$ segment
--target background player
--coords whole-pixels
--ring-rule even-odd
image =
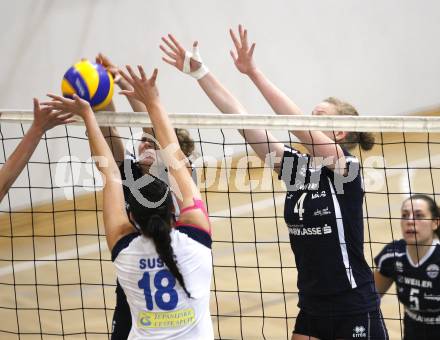
[[[58,125],[71,123],[76,120],[72,118],[73,114],[47,108],[41,108],[38,100],[34,98],[33,101],[33,109],[34,119],[31,126],[9,158],[6,161],[0,170],[0,203],[8,191],[20,174],[31,157],[44,133],[50,129]]]
[[[388,339],[376,295],[372,273],[363,255],[363,219],[362,215],[363,193],[359,171],[359,161],[345,149],[359,145],[365,150],[371,149],[373,142],[371,134],[348,133],[343,131],[328,132],[312,131],[291,131],[308,149],[309,154],[303,154],[279,142],[269,133],[263,130],[246,130],[240,132],[261,159],[265,160],[270,152],[274,153],[273,166],[288,187],[285,205],[285,219],[289,229],[289,234],[296,261],[298,272],[299,304],[300,309],[292,339],[328,339],[365,337],[372,339]],[[195,42],[193,53],[186,51],[173,36],[163,37],[162,50],[165,54],[164,61],[195,77],[212,102],[224,113],[247,113],[242,105],[224,88],[202,62]],[[239,71],[249,76],[275,111],[280,114],[303,114],[300,110],[288,97],[272,84],[256,66],[253,59],[255,44],[249,47],[246,30],[239,26],[239,40],[231,30],[231,36],[237,51],[231,53]],[[318,105],[313,111],[313,115],[358,115],[357,111],[349,104],[330,97]],[[346,181],[343,194],[337,188],[338,181]],[[327,159],[327,163],[316,163],[319,157]],[[296,171],[300,164],[300,171]]]
[[[157,69],[149,80],[140,66],[141,78],[137,77],[128,66],[129,75],[122,73],[134,91],[123,91],[124,94],[139,100],[145,104],[156,132],[158,140],[166,152],[167,159],[172,163],[169,169],[170,173],[174,177],[182,196],[181,213],[174,227],[172,215],[172,199],[168,187],[152,176],[150,184],[141,189],[141,196],[149,198],[149,203],[133,199],[130,215],[141,230],[141,234],[135,233],[125,211],[123,191],[120,182],[120,172],[107,145],[89,105],[77,97],[73,100],[51,95],[53,101],[46,103],[49,107],[72,111],[82,116],[87,128],[92,155],[106,157],[109,166],[97,165],[105,177],[103,216],[107,241],[117,271],[118,279],[126,294],[130,307],[132,319],[132,329],[128,339],[213,339],[213,333],[209,310],[210,285],[212,270],[210,223],[200,193],[186,168],[186,158],[178,146],[177,138],[167,115],[160,102],[157,89],[155,85]]]
[[[375,258],[377,268],[374,273],[375,282],[377,290],[381,295],[385,294],[393,282],[396,283],[397,295],[399,300],[405,307],[404,326],[404,340],[429,340],[440,339],[440,259],[439,224],[440,212],[434,200],[429,196],[418,194],[410,197],[403,202],[401,210],[401,227],[403,239],[389,243]]]

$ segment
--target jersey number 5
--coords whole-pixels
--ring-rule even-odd
[[[419,303],[419,299],[417,295],[419,294],[419,289],[413,288],[411,288],[410,293],[409,299],[411,306],[411,308],[415,310],[419,310],[420,306]]]
[[[307,194],[308,193],[302,193],[302,194],[298,200],[294,205],[294,213],[298,213],[299,217],[299,220],[303,220],[304,209],[303,206],[305,198]]]
[[[164,269],[157,272],[154,276],[153,283],[156,290],[154,297],[154,301],[159,309],[164,310],[173,310],[176,306],[178,302],[178,296],[177,292],[174,288],[176,283],[176,280],[172,273],[165,269]],[[151,290],[150,276],[150,272],[144,272],[142,279],[138,281],[138,287],[143,289],[147,308],[149,310],[153,310],[153,298]]]

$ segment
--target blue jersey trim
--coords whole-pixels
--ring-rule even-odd
[[[127,248],[133,239],[137,238],[141,234],[137,232],[136,232],[125,235],[120,239],[119,239],[115,245],[112,250],[112,262],[114,262],[119,254],[123,249]]]
[[[176,226],[176,230],[187,235],[187,236],[205,246],[210,249],[211,249],[212,241],[211,237],[207,232],[200,229],[196,227],[185,225],[181,225],[183,226]]]

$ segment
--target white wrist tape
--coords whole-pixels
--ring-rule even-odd
[[[205,66],[199,53],[198,46],[194,46],[192,52],[188,51],[185,51],[185,57],[182,71],[187,74],[198,80],[202,78],[208,73],[209,73],[209,69]],[[190,69],[190,62],[191,58],[200,63],[201,64],[200,68],[195,71],[191,72]]]

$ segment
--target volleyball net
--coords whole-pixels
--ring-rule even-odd
[[[410,194],[423,193],[437,198],[440,187],[440,120],[436,117],[381,117],[321,116],[317,117],[237,115],[175,114],[170,116],[175,126],[189,129],[197,148],[191,159],[197,173],[198,185],[204,197],[213,226],[213,270],[211,312],[216,339],[289,339],[298,311],[297,272],[283,215],[285,192],[284,185],[244,142],[236,129],[269,128],[285,144],[303,148],[286,130],[312,130],[374,132],[376,139],[373,149],[367,152],[356,149],[352,152],[360,159],[365,190],[364,209],[365,238],[364,251],[369,265],[374,269],[373,259],[387,243],[400,238],[400,205]],[[61,126],[47,132],[30,161],[0,205],[0,339],[108,339],[115,302],[115,273],[106,244],[102,218],[102,180],[92,161],[84,126]],[[0,115],[0,167],[5,162],[28,128],[33,113],[8,111]],[[97,113],[100,126],[117,126],[129,152],[135,153],[142,127],[150,125],[147,116],[137,113]],[[400,338],[402,331],[402,309],[398,302],[395,291],[392,287],[382,300],[382,309],[391,338]]]

